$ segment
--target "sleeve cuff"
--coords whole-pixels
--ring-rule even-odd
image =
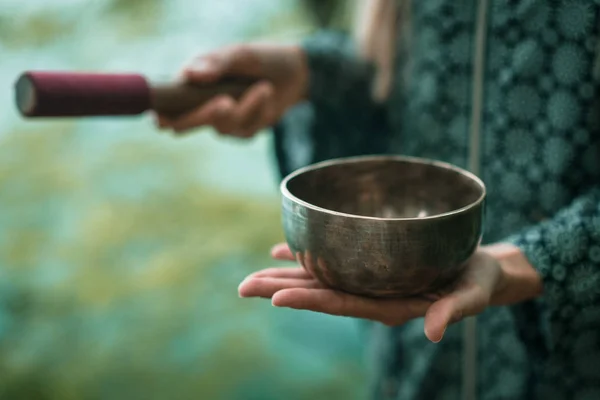
[[[328,31],[310,37],[302,43],[307,59],[310,77],[309,83],[308,100],[314,103],[323,103],[334,105],[341,103],[350,98],[354,98],[358,95],[364,97],[369,95],[372,80],[375,70],[374,66],[370,63],[361,61],[357,58],[353,42],[344,32]]]
[[[523,254],[534,268],[541,276],[544,287],[544,293],[542,297],[546,297],[550,306],[558,306],[561,300],[562,292],[559,287],[555,285],[555,280],[553,276],[552,264],[552,260],[543,243],[543,234],[541,226],[535,226],[520,233],[508,238],[507,242],[512,244],[520,249]]]

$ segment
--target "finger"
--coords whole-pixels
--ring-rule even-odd
[[[163,131],[168,129],[171,127],[172,123],[167,117],[154,113],[152,113],[152,118],[154,125],[159,131]]]
[[[442,295],[434,293],[429,293],[431,294],[427,294],[421,295],[421,297],[428,300],[432,302],[434,302],[442,298]]]
[[[318,276],[319,270],[317,269],[318,263],[316,263],[312,254],[310,250],[306,250],[304,253],[300,252],[297,252],[297,257],[298,261],[310,275],[314,276]]]
[[[225,71],[224,70],[225,62],[221,59],[227,55],[211,54],[207,54],[195,58],[189,63],[183,69],[180,73],[180,77],[185,81],[196,83],[207,83],[216,81],[221,78]]]
[[[222,101],[219,107],[216,111],[212,119],[212,125],[220,134],[229,135],[234,135],[236,131],[237,124],[236,115],[235,108],[236,110],[236,101],[232,97],[228,96],[224,96],[221,101]]]
[[[274,88],[272,84],[266,81],[262,81],[255,85],[255,87],[248,92],[247,97],[242,98],[239,108],[240,110],[240,131],[243,137],[252,137],[261,129],[268,125],[272,114],[274,98]]]
[[[261,55],[262,51],[255,45],[242,44],[229,47],[222,50],[213,58],[218,64],[224,74],[232,75],[253,76],[262,76],[264,71]]]
[[[164,124],[171,127],[176,133],[180,134],[190,129],[209,125],[213,125],[218,118],[223,108],[230,107],[230,103],[226,96],[219,96],[206,104],[173,120],[169,120],[163,117],[162,119]]]
[[[311,279],[299,279],[271,278],[267,277],[265,278],[253,278],[244,280],[238,287],[238,292],[241,297],[257,297],[270,298],[280,290],[300,288],[307,289],[318,289],[323,287],[318,281]]]
[[[291,288],[282,290],[275,293],[272,298],[272,305],[279,307],[287,307],[295,309],[309,310],[326,314],[359,318],[378,321],[390,326],[400,325],[411,319],[424,316],[431,302],[421,299],[408,299],[398,300],[376,299],[357,296],[326,289]]]
[[[239,45],[223,49],[213,53],[197,57],[190,63],[186,66],[182,72],[182,76],[188,81],[199,83],[206,82],[213,82],[227,75],[260,76],[263,68],[258,52],[251,47],[246,45]]]
[[[280,243],[276,245],[271,249],[271,254],[272,258],[276,259],[281,260],[295,261],[297,259],[291,251],[287,243]]]
[[[270,268],[259,271],[250,275],[245,279],[256,278],[264,278],[268,277],[273,278],[279,278],[302,279],[313,279],[311,275],[303,268],[299,267],[280,267],[278,268]]]
[[[489,301],[489,297],[481,287],[474,285],[468,288],[460,290],[442,298],[431,305],[425,317],[425,334],[430,341],[437,343],[442,340],[448,326],[463,319],[464,317],[476,315],[482,312]]]
[[[265,101],[268,95],[269,88],[269,84],[265,82],[262,82],[254,85],[245,92],[233,110],[229,120],[231,128],[229,128],[235,132],[227,132],[240,137],[247,137],[251,135],[248,132],[252,125],[255,125],[259,119],[262,119],[262,111],[265,106]]]
[[[245,138],[251,136],[257,131],[252,127],[263,122],[263,110],[266,109],[266,101],[269,96],[270,98],[271,86],[268,82],[262,82],[252,86],[247,90],[237,104],[234,103],[230,110],[217,121],[215,121],[215,126],[220,133]]]

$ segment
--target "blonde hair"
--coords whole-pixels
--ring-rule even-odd
[[[357,0],[355,34],[359,56],[374,63],[377,69],[372,90],[373,98],[379,102],[385,101],[389,95],[392,86],[394,75],[394,65],[397,33],[398,27],[398,15],[397,0]]]

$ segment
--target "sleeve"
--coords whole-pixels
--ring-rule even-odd
[[[356,57],[353,41],[347,34],[339,31],[327,30],[316,33],[304,41],[302,46],[306,54],[309,71],[309,88],[307,101],[289,110],[274,128],[274,139],[275,151],[281,175],[285,175],[296,169],[312,163],[334,158],[365,154],[384,153],[387,148],[387,126],[384,106],[373,101],[371,95],[371,88],[375,69],[371,64]]]
[[[346,107],[372,109],[375,105],[371,98],[371,86],[374,78],[375,68],[371,63],[360,59],[356,56],[356,50],[354,42],[348,34],[340,31],[329,30],[320,32],[307,38],[302,45],[307,58],[310,79],[309,84],[308,98],[311,103],[325,105],[335,108]]]
[[[543,335],[548,346],[552,347],[563,340],[572,336],[572,329],[583,330],[600,328],[600,186],[593,186],[591,189],[556,214],[553,218],[528,228],[508,240],[519,247],[530,262],[539,273],[543,280],[544,294],[536,301]]]

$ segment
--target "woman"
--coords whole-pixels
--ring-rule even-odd
[[[365,299],[324,289],[301,268],[266,269],[250,276],[239,287],[240,296],[271,298],[274,305],[354,317],[381,322],[370,325],[377,376],[371,392],[376,399],[456,399],[460,398],[503,399],[600,399],[600,267],[600,184],[599,1],[586,0],[543,1],[529,0],[429,0],[415,1],[369,0],[362,11],[356,40],[337,32],[321,32],[299,46],[245,45],[201,56],[186,68],[183,76],[194,82],[212,81],[226,75],[249,75],[260,80],[238,103],[224,96],[174,122],[160,118],[161,126],[180,132],[207,124],[223,133],[246,137],[273,124],[277,154],[282,175],[310,163],[334,157],[376,153],[396,153],[438,159],[471,169],[483,178],[488,188],[488,207],[484,245],[470,260],[468,272],[457,290],[430,301]],[[461,319],[478,315],[474,341],[462,342]],[[294,259],[285,246],[277,246],[272,253],[279,259]],[[457,368],[463,360],[468,370]]]

